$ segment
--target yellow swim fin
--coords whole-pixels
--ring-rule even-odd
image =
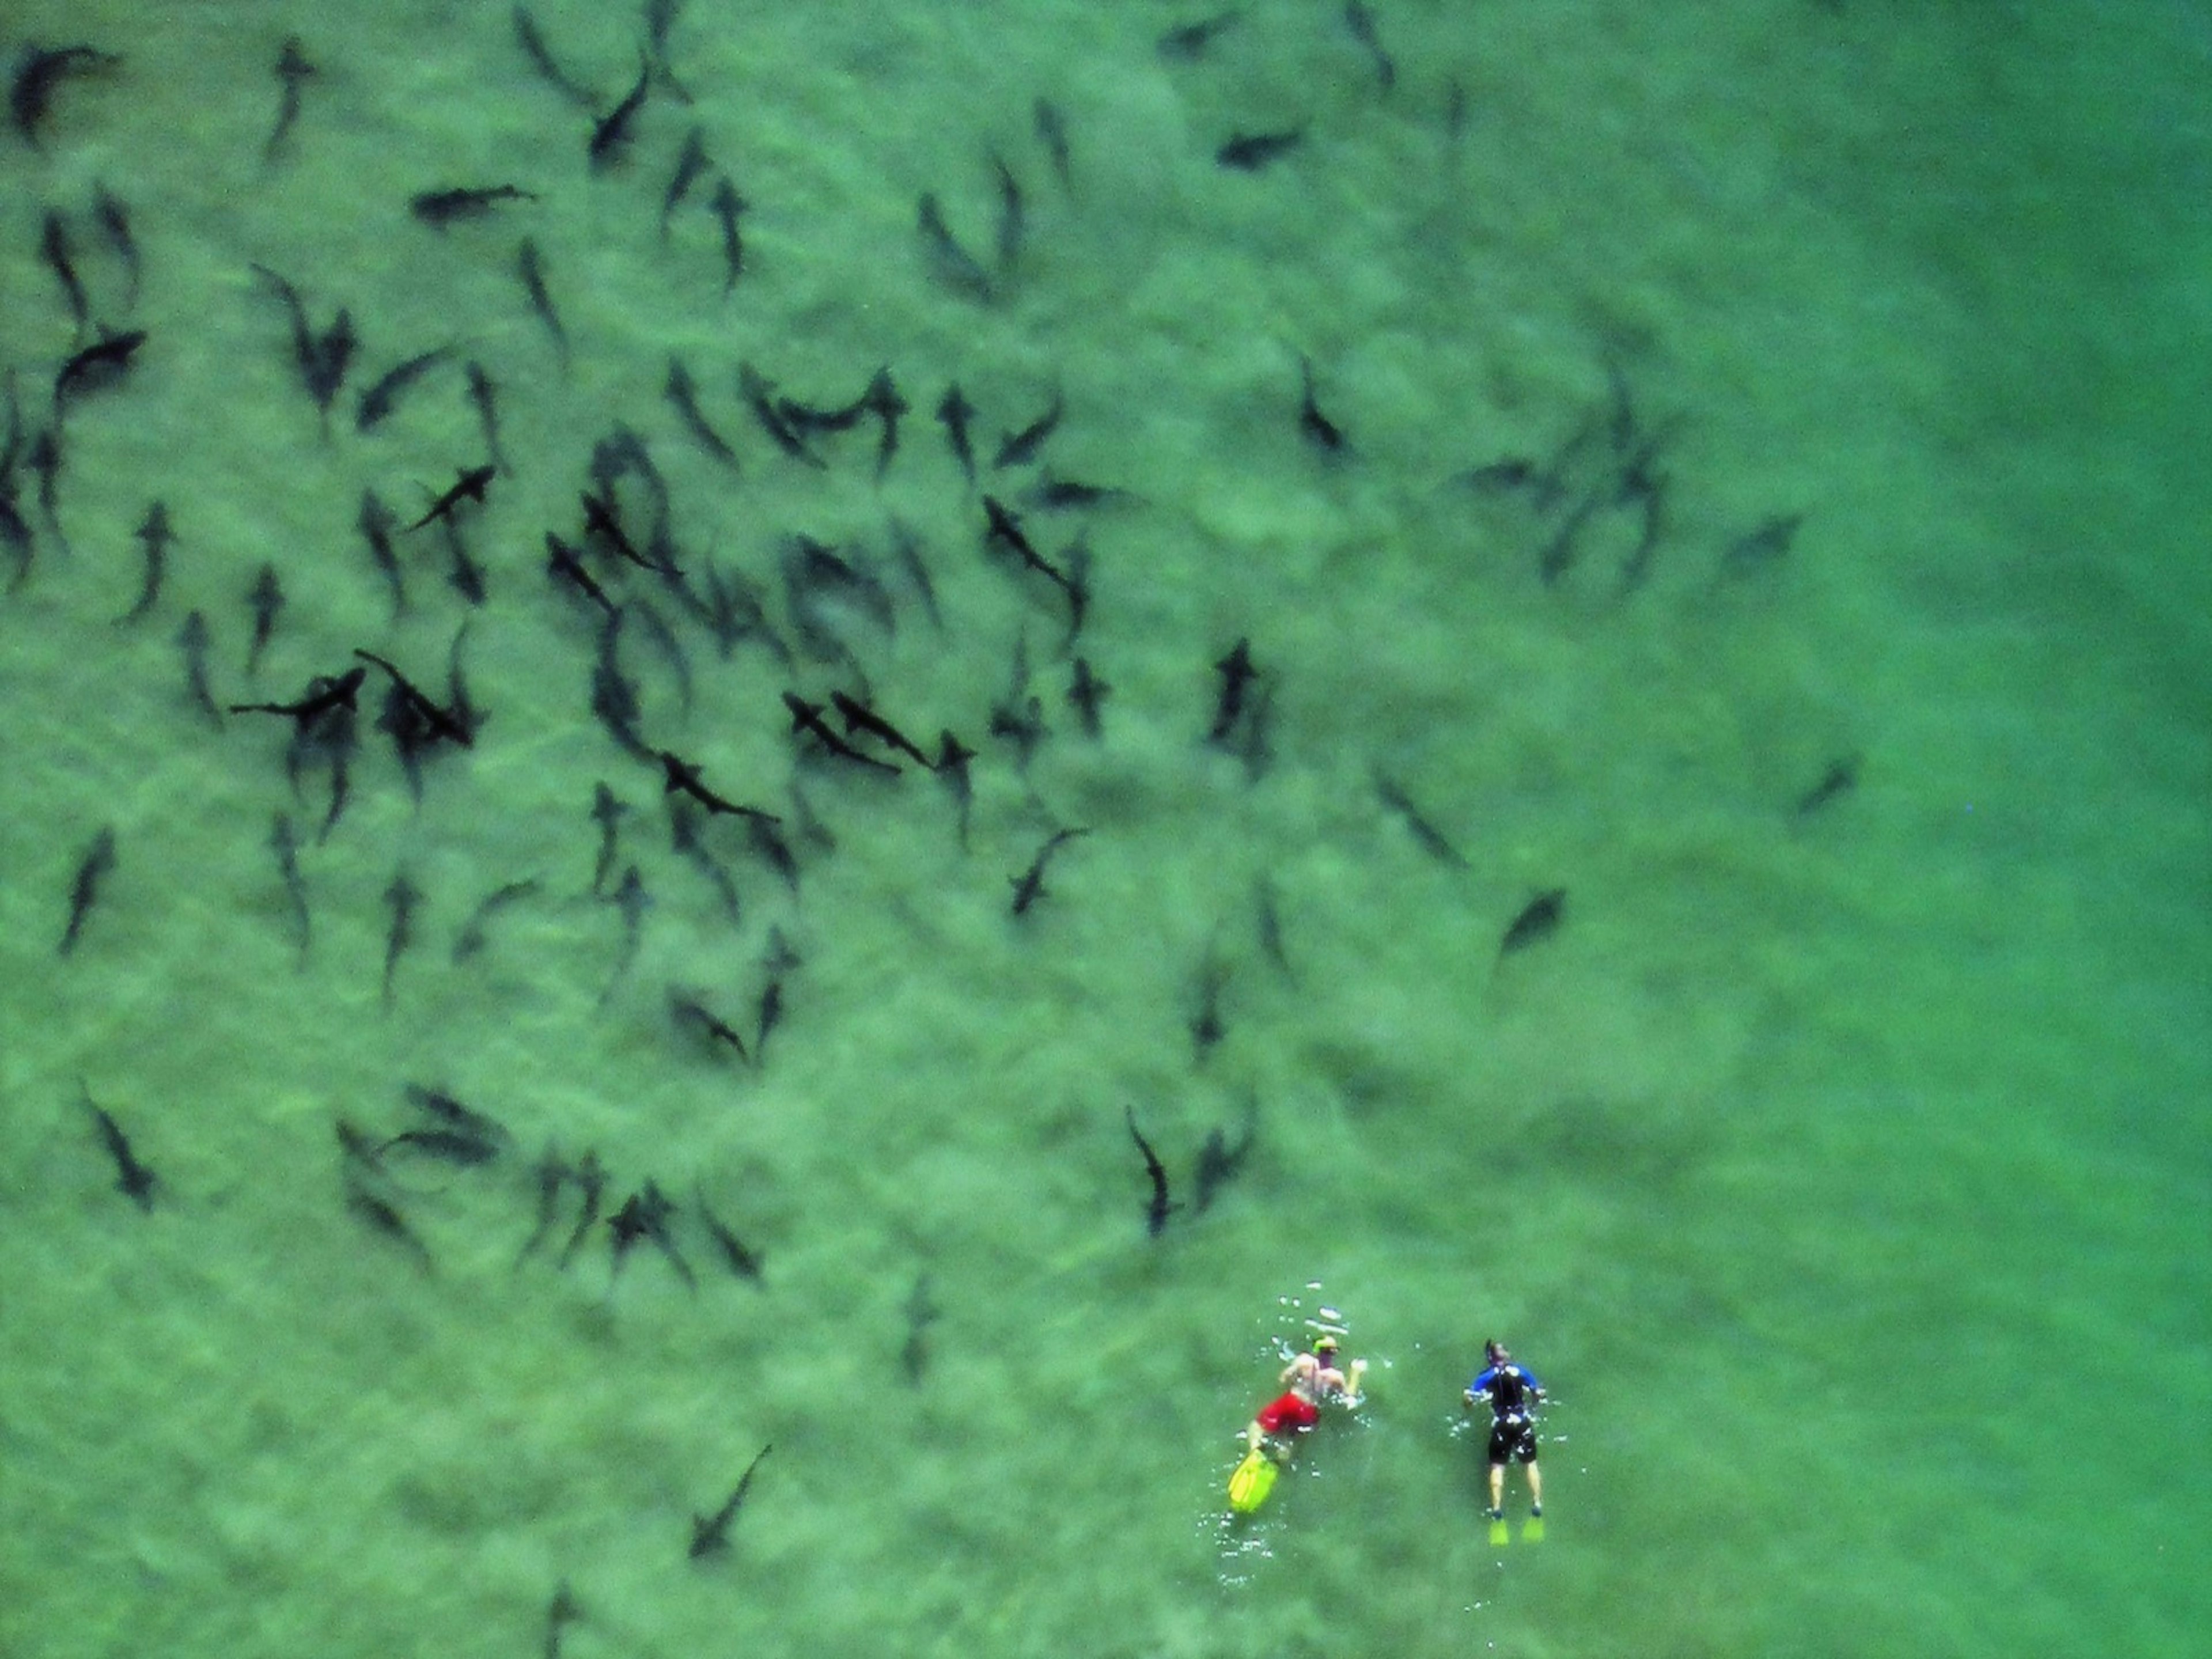
[[[1545,1534],[1545,1522],[1540,1515],[1532,1516],[1524,1522],[1521,1535],[1522,1541],[1525,1544],[1538,1544],[1543,1541]]]
[[[1492,1512],[1489,1524],[1488,1542],[1492,1548],[1503,1548],[1508,1547],[1511,1541],[1509,1524],[1501,1512]]]
[[[1231,1510],[1237,1514],[1250,1514],[1257,1510],[1270,1493],[1279,1473],[1278,1465],[1260,1449],[1249,1451],[1231,1478],[1228,1492]]]

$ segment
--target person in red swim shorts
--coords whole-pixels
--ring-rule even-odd
[[[1279,1379],[1286,1390],[1261,1408],[1247,1428],[1248,1451],[1259,1451],[1264,1442],[1273,1441],[1286,1457],[1290,1437],[1315,1426],[1319,1419],[1319,1407],[1323,1401],[1337,1401],[1349,1407],[1359,1403],[1358,1384],[1367,1362],[1353,1360],[1348,1373],[1337,1368],[1338,1340],[1326,1334],[1315,1340],[1310,1352],[1297,1355],[1284,1369]]]

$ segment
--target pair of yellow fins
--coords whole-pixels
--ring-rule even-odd
[[[1248,1516],[1257,1511],[1271,1493],[1280,1474],[1280,1465],[1260,1449],[1250,1449],[1230,1478],[1228,1494],[1231,1513]],[[1490,1520],[1488,1541],[1492,1547],[1505,1547],[1512,1541],[1509,1522],[1501,1513]],[[1524,1524],[1521,1538],[1524,1544],[1540,1543],[1544,1536],[1544,1522],[1541,1516],[1532,1516]]]
[[[1503,1548],[1512,1542],[1509,1522],[1502,1514],[1492,1516],[1489,1523],[1488,1542],[1492,1548]],[[1545,1523],[1541,1515],[1532,1515],[1523,1524],[1520,1539],[1525,1544],[1534,1545],[1543,1541]]]
[[[1239,1515],[1250,1515],[1258,1510],[1271,1492],[1280,1474],[1280,1466],[1261,1449],[1251,1449],[1231,1477],[1228,1492],[1231,1511]]]

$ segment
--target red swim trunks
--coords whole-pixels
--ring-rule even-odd
[[[1255,1418],[1263,1432],[1271,1435],[1278,1434],[1286,1428],[1303,1430],[1314,1426],[1318,1421],[1318,1408],[1293,1391],[1286,1393],[1261,1408]]]

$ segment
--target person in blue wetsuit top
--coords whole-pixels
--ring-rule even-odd
[[[1486,1368],[1471,1382],[1462,1395],[1465,1407],[1471,1411],[1478,1402],[1486,1402],[1493,1412],[1493,1422],[1488,1446],[1490,1519],[1501,1519],[1504,1478],[1508,1462],[1517,1460],[1523,1465],[1530,1492],[1532,1516],[1542,1516],[1541,1484],[1534,1413],[1535,1406],[1544,1399],[1544,1391],[1533,1374],[1515,1361],[1503,1345],[1493,1340],[1486,1343]]]

